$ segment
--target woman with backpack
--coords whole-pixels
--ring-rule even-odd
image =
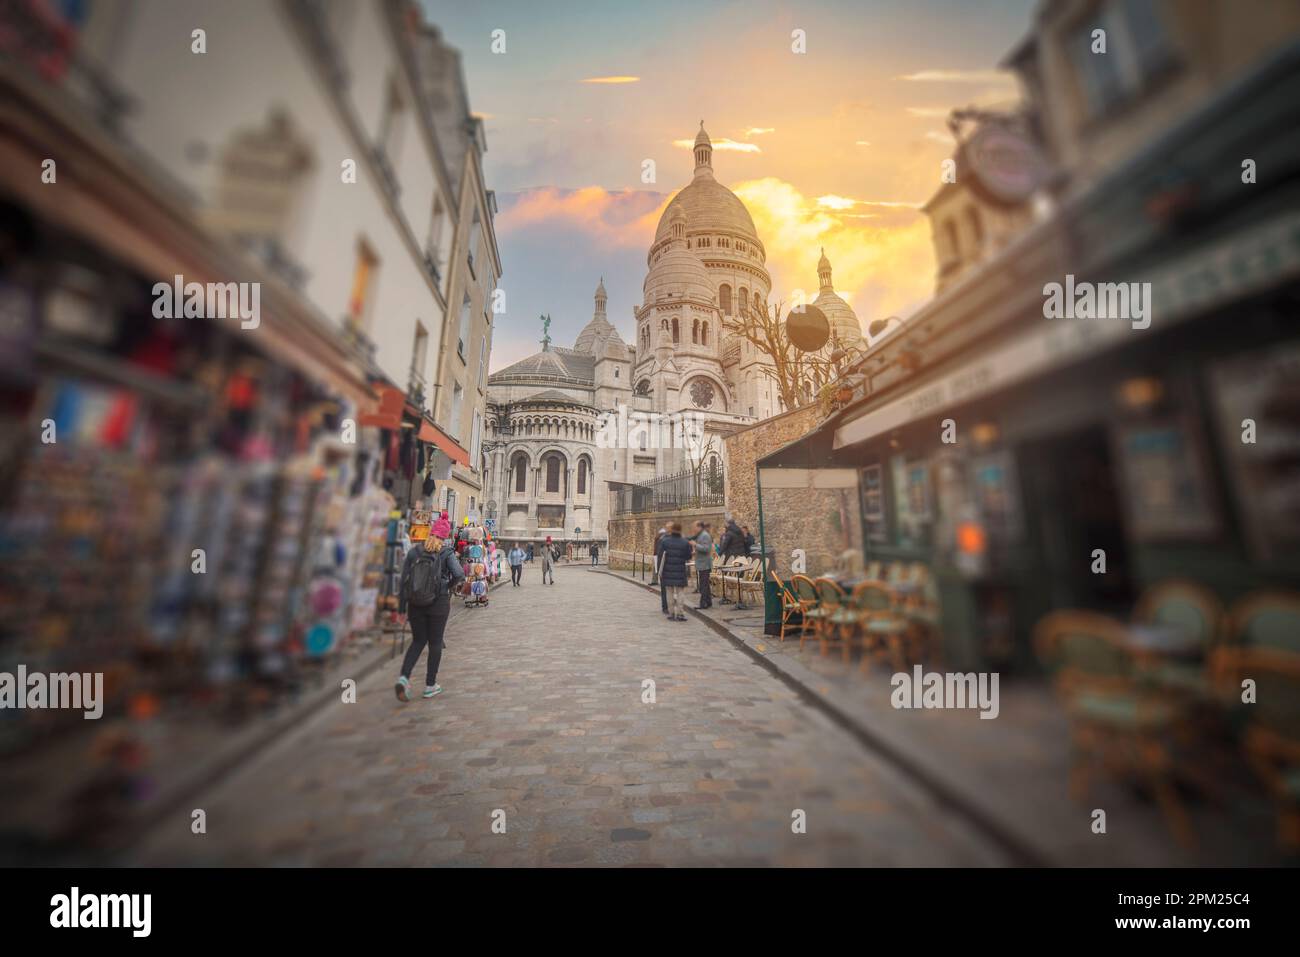
[[[409,701],[410,683],[409,678],[427,644],[426,684],[422,697],[431,698],[443,691],[436,681],[444,645],[443,639],[450,608],[450,595],[465,577],[453,546],[447,540],[451,535],[450,525],[444,512],[424,543],[411,548],[405,558],[400,579],[398,621],[409,617],[412,635],[412,642],[405,655],[400,676],[394,689],[399,701]]]

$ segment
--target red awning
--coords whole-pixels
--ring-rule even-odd
[[[426,419],[421,422],[418,439],[435,445],[441,450],[455,463],[469,467],[469,456],[467,451],[437,427]]]
[[[406,401],[406,396],[402,390],[392,386],[378,385],[379,401],[376,410],[360,415],[360,425],[371,426],[392,430],[399,429]]]

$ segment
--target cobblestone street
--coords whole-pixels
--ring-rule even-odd
[[[161,823],[128,861],[146,864],[410,865],[766,865],[988,865],[1004,863],[999,851],[740,651],[696,620],[670,623],[659,612],[657,598],[626,582],[573,565],[559,568],[556,586],[541,586],[540,565],[526,566],[522,588],[498,587],[488,608],[465,610],[449,625],[438,698],[398,703],[393,693],[397,659],[359,682],[357,703],[329,705],[196,802],[207,814],[207,834],[192,834],[188,811]],[[806,812],[806,833],[792,833],[792,813]],[[655,703],[642,703],[645,678],[654,680]],[[414,673],[417,693],[423,682],[423,659]]]

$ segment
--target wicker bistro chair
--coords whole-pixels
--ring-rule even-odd
[[[771,570],[772,578],[778,586],[781,603],[781,618],[780,641],[784,641],[787,628],[791,626],[792,620],[797,616],[800,621],[792,627],[797,627],[801,633],[811,626],[806,616],[807,607],[805,601],[795,592],[793,581],[787,584],[781,577],[774,566]]]
[[[1145,589],[1134,611],[1134,620],[1141,623],[1173,626],[1196,637],[1202,645],[1206,659],[1223,636],[1225,617],[1223,605],[1211,590],[1195,582],[1182,579],[1168,579]],[[1188,662],[1158,659],[1140,662],[1144,675],[1154,682],[1204,700],[1212,699],[1213,692],[1205,661]]]
[[[1036,626],[1034,640],[1039,656],[1055,675],[1056,687],[1066,711],[1075,752],[1070,771],[1070,792],[1076,801],[1085,797],[1089,772],[1099,767],[1118,777],[1136,775],[1149,784],[1174,836],[1184,845],[1194,844],[1190,822],[1175,787],[1176,767],[1171,745],[1188,713],[1185,699],[1145,684],[1137,677],[1133,653],[1128,646],[1124,624],[1108,616],[1083,610],[1058,610],[1043,617]]]
[[[1241,744],[1248,762],[1266,786],[1277,807],[1277,832],[1280,845],[1291,852],[1300,851],[1300,655],[1270,647],[1248,646],[1217,648],[1213,661],[1213,674],[1222,699],[1242,720]],[[1245,677],[1253,680],[1255,696],[1251,703],[1243,703]]]
[[[835,643],[838,636],[838,622],[836,617],[846,603],[847,597],[841,586],[830,578],[818,578],[814,581],[819,600],[819,607],[824,613],[815,619],[814,631],[820,647],[820,654],[826,655],[830,646]]]
[[[879,582],[869,581],[858,584],[853,590],[852,601],[856,614],[856,628],[862,639],[860,670],[865,673],[873,659],[888,657],[897,670],[905,669],[908,657],[906,646],[911,627],[908,621],[899,611],[897,597],[891,589]]]
[[[822,606],[817,584],[808,576],[797,574],[792,577],[792,588],[802,607],[805,625],[800,634],[800,650],[802,650],[804,642],[809,635],[816,636],[821,621],[829,613]]]
[[[1232,644],[1250,646],[1268,646],[1295,653],[1300,653],[1300,593],[1283,590],[1258,590],[1243,597],[1232,608],[1229,616],[1228,639]]]
[[[713,590],[719,593],[720,597],[719,602],[726,604],[732,602],[727,596],[727,585],[734,578],[738,566],[742,563],[747,563],[747,559],[734,559],[730,561],[725,561],[719,558],[715,562],[710,574],[710,580]]]
[[[749,567],[745,570],[737,584],[738,596],[742,605],[747,599],[755,604],[764,605],[764,570],[766,563],[761,557],[751,560]]]

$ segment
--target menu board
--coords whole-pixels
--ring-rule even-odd
[[[860,480],[861,508],[865,537],[868,542],[884,544],[887,540],[887,533],[883,482],[884,478],[882,465],[874,464],[860,469]]]
[[[1115,437],[1125,492],[1124,498],[1131,535],[1139,541],[1211,537],[1219,531],[1220,523],[1213,505],[1204,457],[1198,443],[1195,423],[1190,420],[1165,420],[1121,427]]]

